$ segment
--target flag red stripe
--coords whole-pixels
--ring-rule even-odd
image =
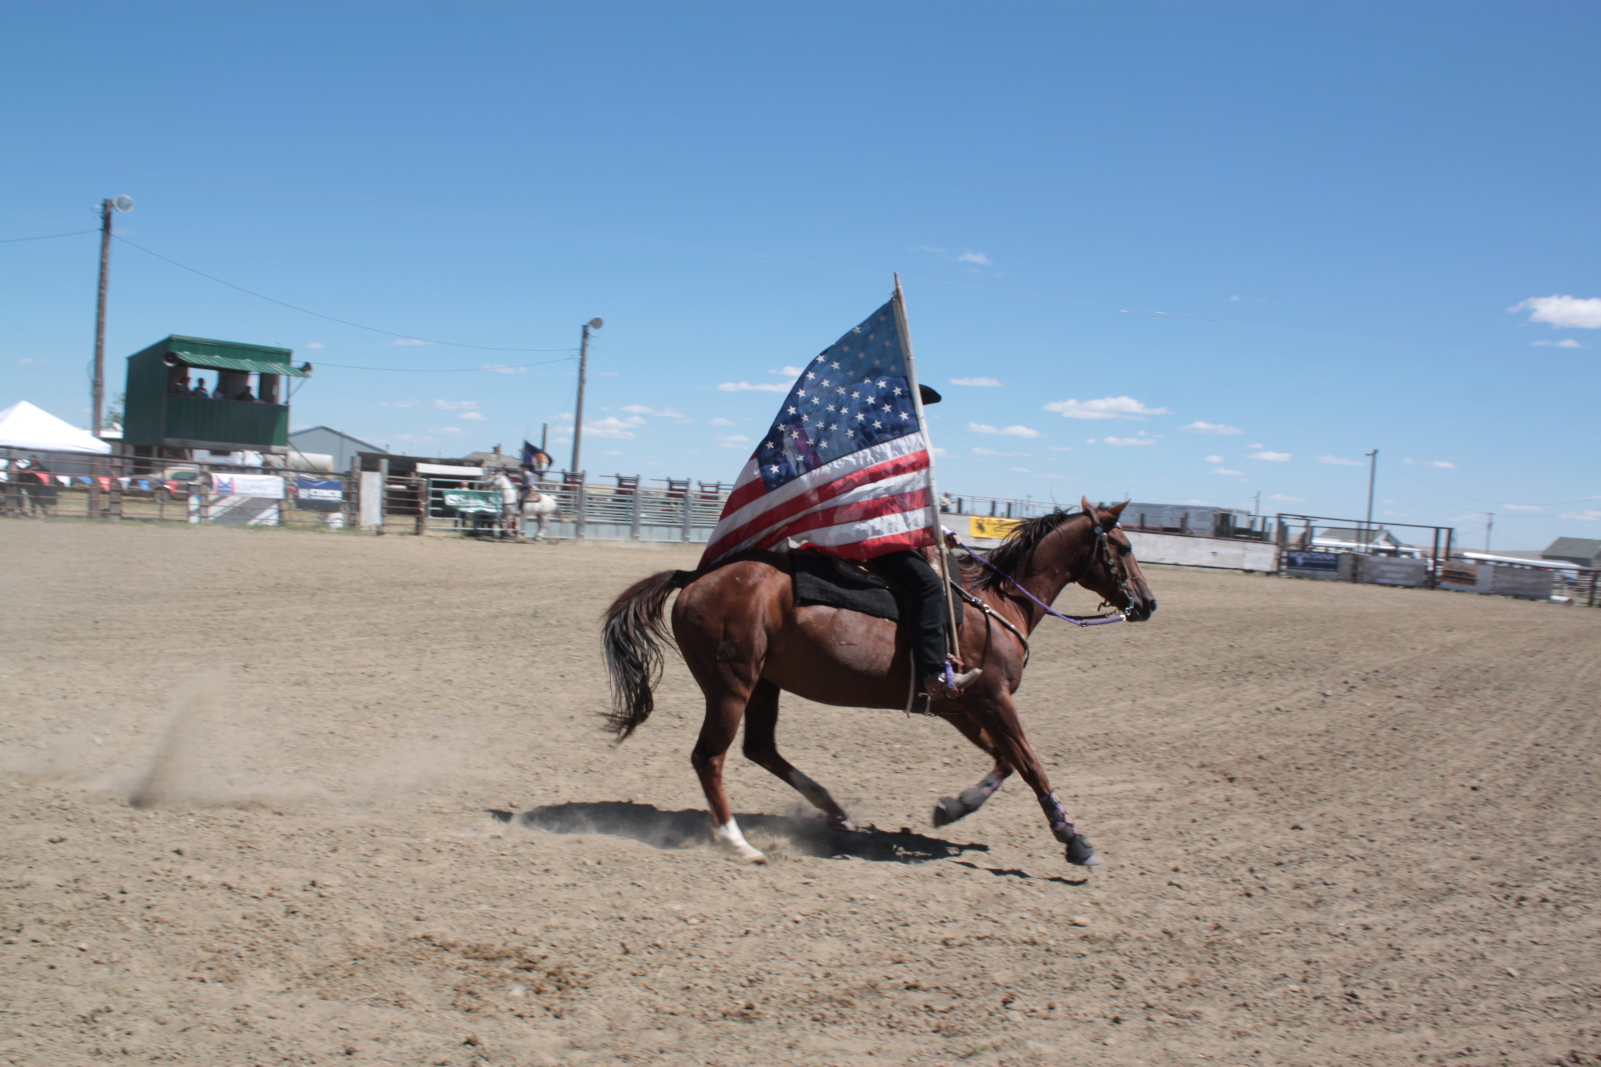
[[[926,449],[909,455],[898,457],[873,466],[857,470],[798,495],[759,514],[740,526],[725,533],[707,548],[701,560],[701,566],[708,565],[735,545],[790,517],[801,514],[843,493],[864,485],[900,474],[926,469],[930,463]],[[724,513],[735,511],[732,497]],[[751,484],[763,485],[759,480]]]
[[[931,500],[928,489],[922,488],[905,493],[846,504],[837,507],[825,508],[807,515],[764,538],[757,547],[766,548],[785,536],[797,536],[809,531],[861,522],[889,515],[926,510]],[[831,546],[816,546],[827,553]]]

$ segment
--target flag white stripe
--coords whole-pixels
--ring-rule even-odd
[[[733,513],[722,516],[709,541],[714,544],[728,532],[757,518],[766,511],[856,471],[922,451],[926,448],[920,432],[914,432],[896,439],[866,448],[831,461],[752,501]],[[742,484],[760,476],[756,460],[752,456],[736,483],[735,493]]]
[[[884,536],[926,528],[931,525],[927,507],[921,507],[909,512],[899,512],[825,528],[807,531],[804,535],[805,540],[821,546],[832,546],[856,543]]]
[[[831,497],[795,514],[786,516],[773,522],[739,542],[730,552],[742,551],[770,535],[774,530],[791,525],[819,511],[865,501],[899,495],[928,487],[928,472],[925,468],[866,483],[847,492]],[[804,533],[805,539],[812,540],[812,531]],[[927,507],[917,509],[926,513]]]

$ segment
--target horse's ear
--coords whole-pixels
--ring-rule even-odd
[[[1105,509],[1110,512],[1114,519],[1114,524],[1125,508],[1129,505],[1130,501],[1126,500],[1125,501],[1112,507]]]
[[[1083,513],[1098,521],[1098,517],[1094,506],[1088,501],[1087,497],[1081,496],[1081,508]]]

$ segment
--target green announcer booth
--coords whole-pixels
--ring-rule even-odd
[[[123,440],[137,455],[172,456],[175,450],[205,449],[215,452],[253,451],[280,455],[288,452],[289,408],[285,378],[312,376],[310,362],[294,367],[290,349],[174,335],[128,357]]]

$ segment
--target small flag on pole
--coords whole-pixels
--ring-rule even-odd
[[[803,542],[827,554],[865,560],[891,550],[932,545],[930,453],[920,426],[914,391],[917,387],[894,299],[809,363],[787,396],[775,420],[740,473],[700,563],[703,569],[734,553],[750,550],[785,551]]]
[[[522,447],[522,453],[521,466],[526,469],[542,472],[550,468],[553,462],[552,458],[548,453],[524,440]]]

